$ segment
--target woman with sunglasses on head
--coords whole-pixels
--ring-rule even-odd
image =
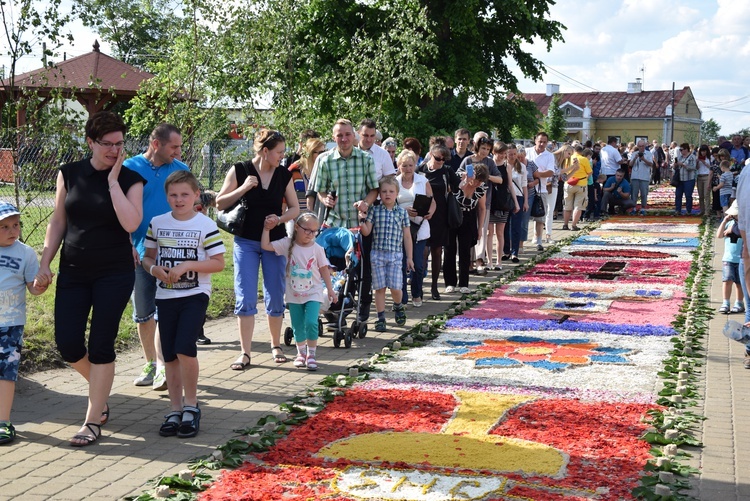
[[[324,142],[318,138],[309,138],[302,146],[299,159],[290,165],[288,169],[292,175],[292,181],[297,197],[300,213],[314,210],[314,206],[309,206],[307,196],[308,190],[312,185],[311,181],[313,168],[318,157],[322,154],[327,152]],[[287,234],[291,235],[294,230],[293,220],[286,222]],[[314,202],[314,196],[309,198]]]
[[[100,112],[91,116],[85,125],[86,141],[92,152],[91,158],[63,165],[58,174],[54,210],[47,228],[39,272],[34,282],[44,286],[49,285],[54,277],[49,266],[62,243],[55,303],[55,340],[63,359],[89,382],[88,403],[84,424],[70,442],[71,446],[88,446],[97,441],[101,434],[101,428],[109,419],[108,399],[114,378],[115,342],[123,312],[130,298],[135,280],[135,267],[130,236],[138,227],[142,218],[142,201],[144,178],[121,164],[125,160],[124,143],[125,125],[120,116],[110,112]],[[87,345],[85,335],[90,314],[91,318]]]
[[[443,248],[447,245],[449,231],[447,217],[447,197],[450,192],[457,193],[460,179],[450,168],[448,163],[451,158],[451,154],[447,147],[437,144],[430,148],[428,160],[419,167],[418,171],[426,177],[430,185],[434,197],[435,209],[430,220],[430,236],[426,246],[425,252],[431,256],[431,296],[433,300],[440,300],[441,298],[438,288],[438,282],[441,272]]]
[[[242,199],[247,209],[242,230],[239,235],[235,235],[233,253],[236,303],[235,307],[240,335],[241,355],[229,368],[243,371],[251,362],[251,346],[257,311],[259,268],[263,270],[263,294],[271,340],[273,360],[277,363],[285,363],[287,359],[280,346],[281,331],[284,309],[285,277],[286,257],[261,248],[261,239],[266,220],[271,221],[274,226],[270,233],[270,243],[286,236],[285,222],[296,219],[299,213],[298,199],[292,180],[292,172],[283,168],[278,168],[286,149],[285,138],[277,131],[264,129],[255,134],[254,145],[255,157],[250,161],[239,163],[230,168],[217,198],[217,209],[226,210]],[[282,209],[286,199],[286,211]]]

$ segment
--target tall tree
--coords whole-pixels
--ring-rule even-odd
[[[101,38],[113,47],[113,56],[129,64],[145,69],[148,63],[163,58],[168,51],[172,37],[184,27],[179,0],[120,0],[114,3],[108,0],[75,0],[74,4],[84,25],[96,31]]]
[[[700,129],[701,141],[707,144],[716,144],[718,140],[720,133],[720,126],[713,118],[709,118],[709,119],[703,122]]]
[[[566,139],[567,135],[567,123],[563,112],[560,106],[561,98],[561,94],[554,94],[549,106],[547,116],[544,118],[543,127],[548,134],[550,139],[556,141],[562,141]]]

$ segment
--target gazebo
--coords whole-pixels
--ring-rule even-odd
[[[54,92],[59,92],[64,97],[78,101],[90,114],[111,108],[119,102],[129,102],[137,93],[141,82],[154,76],[151,73],[141,70],[100,52],[98,40],[94,42],[92,52],[64,61],[52,66],[42,68],[16,76],[13,89],[9,89],[11,80],[7,79],[2,81],[4,89],[13,91],[0,93],[0,108],[5,104],[6,99],[18,100],[31,91],[43,99],[40,106],[44,106],[51,98]],[[19,127],[26,123],[26,108],[19,108],[17,112],[17,123]]]

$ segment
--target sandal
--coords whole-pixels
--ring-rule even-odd
[[[96,423],[86,423],[82,426],[86,428],[94,435],[78,434],[73,437],[70,442],[70,445],[74,447],[82,447],[91,445],[99,439],[101,435],[101,425]],[[78,440],[83,442],[74,442],[74,440]],[[91,427],[96,427],[96,431],[94,428]]]
[[[164,437],[173,436],[177,435],[179,429],[182,422],[182,411],[173,411],[165,415],[166,420],[164,422],[161,426],[159,431],[159,435]]]
[[[274,346],[273,348],[272,346],[272,353],[274,361],[274,362],[278,364],[285,363],[289,360],[287,358],[284,354],[282,348],[278,346]],[[279,350],[280,354],[274,354],[273,351],[275,350]]]
[[[251,357],[246,353],[242,353],[242,354],[235,362],[230,365],[230,369],[239,371],[243,370],[249,366],[251,361]],[[244,359],[247,358],[247,362],[245,364]]]
[[[106,409],[101,413],[100,426],[101,426],[105,425],[108,421],[110,416],[110,409],[107,402],[105,405]]]
[[[182,414],[182,421],[181,421],[176,435],[181,438],[188,438],[196,436],[199,430],[201,413],[200,409],[196,406],[184,406]],[[185,420],[186,414],[190,416],[190,419]]]
[[[315,359],[314,356],[308,355],[306,361],[307,370],[312,371],[316,371],[318,367]]]
[[[0,444],[4,444],[12,442],[15,439],[16,435],[15,429],[11,422],[7,421],[8,422],[0,422]]]
[[[293,363],[294,367],[299,368],[304,368],[306,365],[306,357],[302,354],[298,354],[296,358],[294,359]]]

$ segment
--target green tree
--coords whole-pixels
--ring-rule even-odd
[[[712,118],[710,118],[701,124],[700,131],[701,139],[704,143],[709,144],[715,144],[718,142],[718,138],[720,134],[720,125]]]
[[[552,99],[548,108],[548,114],[544,117],[543,126],[544,130],[548,133],[550,140],[557,141],[564,141],[567,137],[567,123],[563,112],[560,106],[561,98],[561,94],[555,94]]]
[[[113,47],[113,56],[127,63],[143,69],[147,68],[147,63],[163,58],[167,55],[171,37],[183,27],[183,20],[180,15],[180,4],[169,0],[121,0],[115,3],[105,0],[75,0],[75,6],[84,25],[96,31],[101,38]]]

